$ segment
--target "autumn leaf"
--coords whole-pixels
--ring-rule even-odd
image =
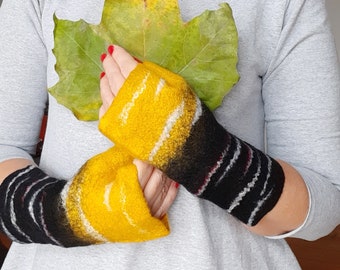
[[[100,56],[106,49],[109,44],[116,44],[122,46],[133,55],[142,61],[147,60],[158,64],[184,77],[201,99],[202,99],[212,111],[221,104],[222,100],[239,78],[236,66],[237,62],[237,45],[238,41],[237,32],[230,7],[225,3],[220,5],[220,9],[212,11],[208,10],[188,22],[184,22],[181,18],[177,0],[155,0],[151,1],[135,0],[126,1],[106,0],[100,25],[91,25],[82,20],[75,22],[55,18],[55,44],[54,53],[57,59],[56,70],[60,79],[56,85],[49,89],[50,93],[62,104],[71,110],[79,120],[98,120],[98,110],[101,105],[99,90],[99,75],[102,70]]]

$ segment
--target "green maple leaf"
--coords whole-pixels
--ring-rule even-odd
[[[147,60],[158,64],[184,77],[201,99],[202,99],[212,111],[221,104],[223,98],[238,80],[239,76],[236,68],[237,60],[237,47],[238,39],[237,32],[230,7],[226,4],[221,4],[219,9],[214,11],[206,11],[188,22],[183,22],[180,16],[177,0],[155,0],[151,1],[141,0],[106,0],[100,25],[91,25],[82,20],[74,22],[55,18],[55,44],[54,53],[57,59],[56,70],[61,80],[48,90],[59,102],[71,110],[79,120],[98,120],[98,110],[101,105],[101,101],[99,89],[99,75],[102,70],[100,56],[106,49],[109,44],[116,44],[122,46],[133,55],[142,61]]]

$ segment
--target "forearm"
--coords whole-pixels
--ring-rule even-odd
[[[308,212],[309,204],[309,197],[308,190],[303,179],[297,170],[287,163],[282,161],[278,161],[283,169],[285,176],[285,182],[282,194],[275,207],[262,218],[258,224],[252,227],[246,226],[249,230],[258,234],[268,236],[279,235],[293,230],[302,225]]]
[[[26,167],[30,165],[33,165],[33,162],[31,160],[20,158],[14,158],[16,159],[11,159],[4,161],[0,163],[0,185],[6,177],[12,173],[18,170]]]

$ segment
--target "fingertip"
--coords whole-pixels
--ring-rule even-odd
[[[109,54],[112,55],[114,51],[115,48],[114,45],[109,45],[107,49]]]
[[[107,55],[108,54],[105,53],[101,54],[100,59],[102,63],[105,59]]]
[[[142,61],[135,57],[133,57],[134,60],[139,63],[142,63]]]

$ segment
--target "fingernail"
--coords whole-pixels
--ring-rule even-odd
[[[105,72],[101,72],[100,77],[101,80],[105,75]]]
[[[103,62],[107,55],[106,53],[103,53],[100,58],[101,62]]]
[[[180,185],[178,185],[180,184],[176,182],[175,184],[175,188],[179,188]]]
[[[109,55],[110,53],[112,55],[114,51],[114,46],[113,45],[109,45],[108,48]]]
[[[133,57],[138,63],[142,63],[142,61],[135,57]]]

